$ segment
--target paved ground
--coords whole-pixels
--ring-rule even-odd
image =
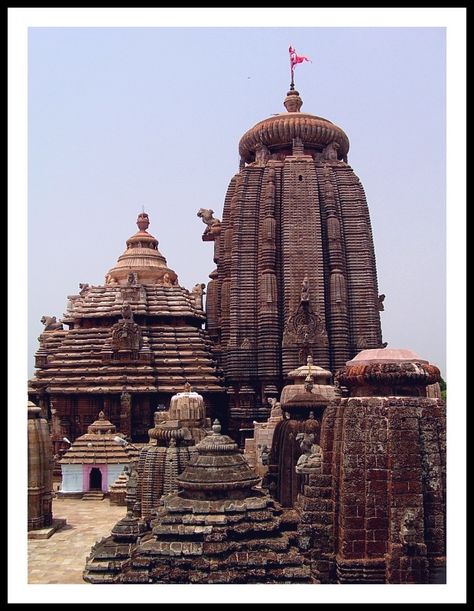
[[[67,518],[66,526],[52,535],[48,540],[28,540],[28,583],[33,584],[86,584],[82,579],[82,572],[84,568],[86,559],[95,541],[109,535],[112,527],[126,512],[126,507],[110,505],[107,498],[101,501],[85,501],[73,499],[53,499],[53,517],[58,518]]]

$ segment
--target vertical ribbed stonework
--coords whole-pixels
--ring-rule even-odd
[[[265,168],[260,196],[259,217],[260,234],[258,242],[260,247],[258,253],[258,328],[258,374],[261,396],[270,396],[277,393],[277,385],[281,375],[279,352],[280,337],[278,324],[279,320],[277,268],[276,254],[277,250],[277,237],[275,211],[277,192],[277,173],[275,168],[269,165]]]
[[[251,414],[255,399],[254,385],[257,362],[256,356],[257,340],[257,304],[258,300],[257,253],[256,245],[259,237],[258,214],[259,199],[263,168],[253,167],[242,170],[242,178],[237,187],[236,208],[233,216],[232,253],[240,253],[239,257],[231,256],[230,308],[230,331],[227,352],[227,373],[230,380],[240,382],[237,399],[238,403],[231,411],[231,416],[238,418]]]
[[[328,297],[326,304],[326,310],[328,317],[328,331],[331,347],[330,366],[333,371],[342,367],[351,356],[350,349],[348,307],[347,277],[341,217],[341,204],[335,184],[335,177],[330,165],[327,161],[323,166],[318,165],[317,170],[321,205],[323,242],[325,247],[326,275],[326,293]]]
[[[325,320],[325,304],[324,273],[321,228],[321,218],[315,168],[312,156],[287,156],[283,170],[283,181],[281,205],[281,265],[283,280],[283,308],[284,320],[282,357],[283,375],[298,366],[303,359],[310,353],[322,367],[329,367],[329,352]],[[302,282],[306,276],[309,282],[309,301],[305,304],[301,303]],[[308,350],[307,354],[302,354],[301,350]]]
[[[51,525],[53,520],[52,513],[52,451],[48,423],[41,415],[41,409],[32,403],[28,401],[28,530],[44,528]]]
[[[231,263],[233,223],[233,213],[236,207],[236,187],[239,177],[234,176],[231,181],[225,199],[221,233],[219,237],[220,248],[219,249],[220,255],[218,269],[218,278],[220,293],[220,325],[221,347],[225,348],[229,342],[230,320],[230,289]],[[212,325],[216,323],[211,319],[207,323]],[[221,365],[225,367],[226,363],[221,361]]]
[[[382,346],[379,312],[382,308],[378,294],[374,250],[366,200],[360,181],[347,163],[349,142],[344,132],[330,121],[301,111],[302,101],[297,91],[291,90],[284,102],[288,112],[273,116],[258,123],[243,136],[239,144],[240,162],[239,173],[232,178],[225,200],[222,223],[208,216],[202,240],[209,241],[209,223],[219,223],[217,242],[216,272],[212,272],[208,290],[208,331],[216,346],[216,356],[224,374],[229,402],[230,430],[237,436],[251,430],[253,419],[262,420],[268,415],[267,398],[276,396],[285,384],[286,376],[310,356],[320,365],[334,372],[362,348]]]
[[[360,182],[349,165],[341,165],[335,168],[336,181],[341,203],[341,212],[345,245],[348,281],[351,357],[363,349],[380,347],[382,342],[379,312],[377,307],[378,293],[374,249],[369,214],[364,191]]]

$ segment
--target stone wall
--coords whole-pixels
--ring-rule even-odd
[[[299,528],[300,547],[305,550],[313,571],[324,583],[414,583],[443,582],[445,567],[445,404],[439,399],[407,397],[359,397],[339,400],[327,408],[323,418],[320,443],[323,454],[322,473],[310,476],[299,498],[301,521]]]

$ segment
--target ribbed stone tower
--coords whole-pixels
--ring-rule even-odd
[[[301,111],[302,102],[298,90],[289,90],[284,102],[287,112],[264,119],[244,134],[240,141],[240,171],[231,179],[225,199],[222,223],[212,217],[212,211],[200,209],[199,214],[207,226],[202,239],[215,242],[214,260],[218,268],[211,273],[207,293],[207,325],[225,376],[230,405],[231,430],[249,427],[268,397],[275,397],[285,384],[286,376],[310,355],[319,365],[334,372],[362,349],[382,347],[380,320],[383,297],[378,294],[374,249],[368,209],[362,184],[347,162],[349,141],[344,131],[326,119]]]
[[[52,451],[48,423],[41,415],[41,409],[32,403],[28,401],[28,530],[39,529],[51,526],[53,522],[52,507]]]

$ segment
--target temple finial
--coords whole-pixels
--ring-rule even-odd
[[[150,223],[148,214],[144,212],[144,206],[142,206],[143,210],[138,216],[137,221],[136,223],[140,231],[146,231],[148,228]]]
[[[300,112],[300,109],[303,103],[298,91],[293,88],[289,88],[291,89],[287,92],[287,96],[284,101],[284,106],[288,112]]]

